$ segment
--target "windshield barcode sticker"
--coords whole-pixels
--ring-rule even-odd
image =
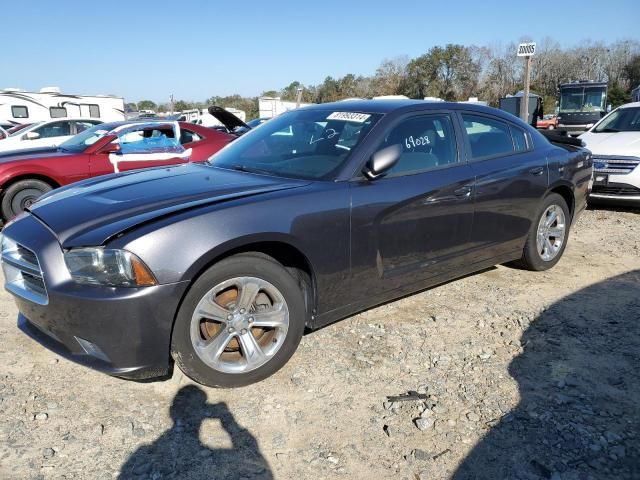
[[[371,116],[368,114],[354,112],[332,112],[327,118],[327,120],[339,120],[355,122],[359,123],[363,123]]]

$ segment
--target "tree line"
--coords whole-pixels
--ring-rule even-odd
[[[470,97],[476,97],[498,107],[498,99],[523,89],[523,62],[516,54],[517,44],[513,42],[506,45],[489,47],[485,46],[450,44],[433,47],[415,59],[404,56],[383,60],[373,75],[367,76],[350,73],[340,78],[327,76],[322,83],[315,85],[304,85],[295,80],[282,89],[264,91],[261,96],[279,96],[284,100],[295,101],[298,88],[303,87],[301,102],[314,103],[330,102],[352,97],[363,98],[386,95],[404,95],[410,98],[435,97],[452,101],[466,100]],[[607,81],[609,85],[609,102],[614,107],[629,101],[631,89],[640,85],[640,42],[636,40],[622,40],[610,43],[588,41],[576,46],[564,48],[556,41],[548,38],[537,44],[537,49],[531,63],[531,90],[544,98],[545,114],[554,111],[558,84],[578,80]],[[247,118],[255,118],[258,114],[258,97],[245,97],[238,95],[212,97],[203,102],[178,101],[173,104],[174,111],[206,107],[213,104],[221,106],[238,108],[247,112]],[[152,110],[169,111],[169,103],[156,104],[148,99],[128,106]]]

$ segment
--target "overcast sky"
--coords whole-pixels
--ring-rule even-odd
[[[13,87],[36,90],[44,86],[60,86],[63,92],[87,94],[116,94],[130,101],[148,99],[165,103],[172,92],[178,100],[204,100],[213,95],[239,94],[252,97],[270,89],[280,89],[295,79],[307,84],[318,84],[328,75],[339,77],[347,73],[371,75],[384,57],[418,56],[433,46],[451,43],[486,45],[506,44],[526,36],[538,40],[550,36],[565,46],[574,46],[587,39],[609,41],[640,38],[638,23],[639,4],[633,0],[532,2],[482,1],[369,1],[325,0],[317,2],[268,0],[220,1],[69,1],[31,0],[27,2],[9,2],[1,7],[0,19],[0,88]]]

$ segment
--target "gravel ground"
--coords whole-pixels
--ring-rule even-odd
[[[366,312],[305,336],[297,353],[278,374],[256,385],[230,391],[199,387],[176,373],[171,380],[138,383],[111,378],[60,359],[18,332],[15,326],[17,311],[9,294],[0,294],[0,478],[106,479],[110,478],[259,479],[439,479],[443,478],[522,479],[640,479],[640,213],[632,211],[588,210],[574,229],[563,260],[550,272],[533,273],[500,266]],[[391,402],[387,397],[412,391],[411,397]]]

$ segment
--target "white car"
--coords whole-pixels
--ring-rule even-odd
[[[93,119],[75,118],[77,119],[59,119],[35,123],[27,127],[20,129],[12,134],[5,138],[0,138],[0,153],[8,151],[38,148],[56,147],[73,136],[85,130],[103,122],[99,120]]]
[[[607,115],[590,129],[579,137],[585,142],[587,148],[592,151],[594,164],[594,180],[593,189],[589,199],[593,201],[632,205],[640,205],[640,102],[634,102],[619,107]]]

